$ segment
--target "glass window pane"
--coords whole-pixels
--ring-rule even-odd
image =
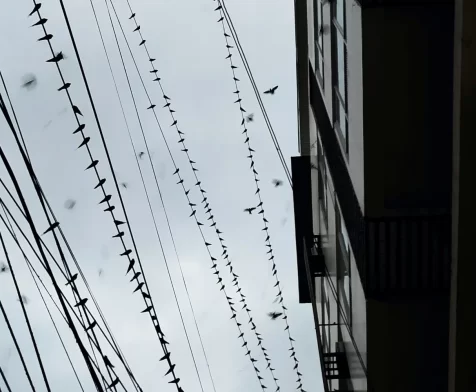
[[[346,57],[346,48],[344,40],[339,31],[336,31],[337,41],[337,79],[338,83],[337,84],[338,90],[345,105],[346,103],[346,63],[345,65]]]
[[[345,30],[345,24],[344,20],[345,10],[345,0],[337,0],[336,3],[336,19],[339,24],[343,30],[344,32]]]

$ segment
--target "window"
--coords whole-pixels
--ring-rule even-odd
[[[324,154],[322,145],[318,142],[318,190],[319,204],[321,205],[322,211],[323,220],[326,228],[327,228],[328,215],[328,207],[327,190],[328,186],[327,181],[327,173]]]
[[[324,68],[323,47],[324,43],[323,36],[324,29],[323,22],[323,5],[321,0],[314,0],[313,4],[314,8],[314,30],[315,52],[315,72],[318,79],[320,83],[322,88],[324,88]]]
[[[334,109],[335,127],[342,145],[346,154],[348,154],[348,119],[347,115],[348,111],[347,82],[347,54],[346,27],[345,0],[335,0],[333,8],[333,67],[334,73]]]
[[[350,251],[350,246],[346,230],[343,224],[343,221],[339,206],[336,204],[336,243],[337,265],[337,282],[339,302],[344,314],[345,319],[341,316],[339,323],[345,322],[351,327],[351,306],[350,273],[350,260],[351,256]]]

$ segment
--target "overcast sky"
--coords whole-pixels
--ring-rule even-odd
[[[213,0],[130,0],[166,91],[170,98],[211,205],[258,328],[264,339],[283,392],[294,390],[296,377],[289,354],[289,344],[282,320],[271,321],[266,313],[276,310],[274,280],[266,251],[260,215],[247,215],[243,209],[257,204],[254,183],[240,126],[241,117],[238,110],[221,27]],[[84,170],[90,162],[85,149],[75,150],[82,139],[72,133],[77,126],[65,94],[56,91],[62,84],[55,66],[44,61],[51,57],[46,43],[35,41],[43,35],[39,27],[30,27],[38,17],[26,18],[33,6],[32,1],[4,1],[0,30],[0,64],[23,130],[36,173],[99,303],[143,391],[175,391],[164,376],[167,366],[157,360],[163,355],[148,316],[139,313],[145,307],[125,273],[128,266],[119,243],[110,237],[115,234],[110,215],[103,213],[94,173]],[[155,304],[185,391],[192,392],[200,389],[130,143],[89,0],[67,0],[66,5],[119,181],[128,183],[123,196]],[[226,302],[216,283],[206,249],[174,173],[173,166],[137,75],[125,46],[126,62],[180,258],[217,391],[222,392],[261,391],[253,370],[242,346]],[[298,303],[292,199],[290,186],[273,187],[273,178],[286,179],[246,75],[241,68],[237,71],[245,110],[256,115],[249,129],[273,246],[303,379],[303,388],[309,392],[322,391],[311,306]],[[289,166],[291,156],[297,155],[297,135],[293,0],[227,0],[227,4],[260,91],[279,84],[276,96],[262,96]],[[30,299],[27,307],[53,391],[81,391],[20,252],[0,222],[23,294]],[[76,105],[82,110],[94,157],[100,161],[99,170],[108,180],[108,189],[119,206],[102,146],[58,1],[45,0],[41,9],[55,50],[64,52],[68,58],[60,63]],[[150,165],[146,159],[140,161],[205,391],[213,392]],[[163,105],[159,88],[151,80],[148,63],[138,35],[134,34],[125,0],[114,0],[146,82],[170,147],[188,187],[193,187],[191,172]],[[137,151],[146,151],[103,0],[94,0]],[[38,391],[45,391],[10,274],[0,274],[0,296],[18,336]],[[10,132],[2,118],[0,122],[0,143],[14,167],[41,232],[48,226],[33,192]],[[30,390],[4,321],[0,318],[0,363],[14,392]],[[87,392],[94,389],[70,332],[53,306],[53,313]],[[274,389],[255,339],[246,327],[245,332],[269,391]],[[204,232],[215,256],[222,252],[212,230],[206,227]],[[38,84],[32,90],[21,88],[23,76],[35,73]],[[196,187],[190,192],[192,202],[201,202]],[[72,211],[63,206],[68,199],[77,201]],[[0,177],[10,185],[3,165],[0,169]],[[48,281],[37,259],[31,262]],[[247,322],[246,313],[237,315],[244,326]],[[198,207],[197,214],[205,222],[204,210]],[[4,190],[0,195],[14,209]]]

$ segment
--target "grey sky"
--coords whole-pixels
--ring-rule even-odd
[[[171,100],[214,212],[257,325],[279,377],[282,391],[294,390],[296,377],[282,320],[270,321],[266,313],[279,308],[273,302],[276,293],[264,242],[261,218],[243,213],[243,209],[257,204],[237,107],[233,104],[234,90],[220,26],[211,0],[154,1],[131,0],[166,91]],[[111,327],[144,391],[174,391],[163,376],[167,369],[158,359],[163,355],[147,316],[139,314],[144,307],[125,273],[126,261],[118,256],[122,248],[111,237],[114,233],[110,218],[97,204],[102,196],[93,189],[96,181],[92,173],[83,171],[89,162],[85,151],[75,149],[82,140],[72,133],[76,126],[65,95],[55,91],[62,85],[55,67],[44,62],[50,57],[46,43],[35,42],[43,34],[39,28],[29,28],[37,19],[26,17],[32,8],[32,1],[22,0],[1,7],[7,15],[0,27],[0,64],[21,123],[36,172]],[[200,390],[128,137],[92,12],[89,0],[69,0],[66,5],[119,180],[129,183],[123,195],[157,309],[185,392]],[[125,57],[169,217],[218,392],[260,391],[258,382],[241,345],[227,305],[210,270],[210,262],[184,196],[172,175],[173,167],[133,66],[124,46]],[[279,84],[277,95],[263,98],[286,158],[297,154],[297,145],[293,2],[284,0],[226,1],[260,90]],[[244,108],[256,118],[249,128],[273,243],[305,389],[310,392],[322,390],[311,307],[298,304],[292,202],[289,186],[274,189],[271,180],[285,177],[246,76],[239,67]],[[18,249],[8,237],[7,244],[24,293],[31,299],[28,309],[53,390],[80,391]],[[75,103],[82,109],[94,157],[100,160],[99,171],[108,178],[107,189],[117,199],[74,54],[57,0],[44,0],[41,16],[48,18],[47,31],[54,34],[53,47],[69,56],[61,65]],[[145,158],[141,163],[174,280],[206,392],[212,390],[149,163]],[[103,1],[95,2],[137,150],[145,150]],[[0,296],[12,320],[39,390],[44,390],[19,306],[10,277],[2,273],[0,277]],[[4,323],[0,320],[0,363],[15,391],[28,391],[28,385]],[[0,125],[1,144],[18,173],[40,229],[45,231],[47,223],[34,196],[12,138],[2,118]],[[133,35],[125,0],[114,0],[154,103],[163,106],[160,91],[151,81],[148,65],[137,35]],[[189,187],[193,188],[190,170],[170,124],[169,114],[162,108],[157,112],[174,157]],[[87,390],[94,388],[69,331],[55,310],[53,312]],[[273,390],[260,350],[246,327],[250,344],[269,390]],[[38,79],[38,86],[30,92],[20,88],[23,75],[34,72]],[[215,256],[222,254],[212,230],[204,229]],[[78,201],[73,211],[63,208],[67,198]],[[194,188],[189,195],[199,205],[200,193]],[[248,319],[240,312],[238,317],[244,326]],[[7,174],[2,165],[0,175],[5,180]],[[31,258],[34,265],[41,271],[38,261]],[[206,215],[200,208],[197,212],[201,218]]]

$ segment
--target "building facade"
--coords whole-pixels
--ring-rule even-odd
[[[448,358],[450,314],[453,130],[453,63],[455,16],[453,0],[295,0],[299,138],[300,156],[292,159],[293,183],[300,302],[312,303],[325,391],[387,392],[448,391]]]

